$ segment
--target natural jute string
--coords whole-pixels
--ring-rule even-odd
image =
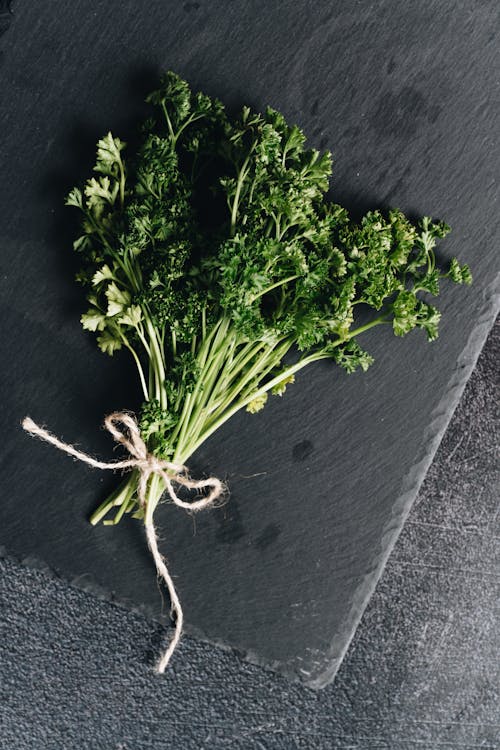
[[[165,561],[158,548],[157,537],[152,518],[152,513],[148,513],[146,496],[148,481],[151,475],[156,474],[160,476],[171,499],[178,506],[194,512],[211,506],[224,493],[224,484],[215,477],[199,480],[190,480],[185,466],[159,459],[149,452],[141,436],[137,422],[133,416],[124,412],[115,412],[106,417],[104,423],[116,442],[122,444],[132,457],[124,461],[106,462],[99,461],[67,444],[36,424],[27,416],[21,424],[25,430],[91,466],[104,470],[135,469],[139,470],[139,476],[137,492],[140,505],[144,510],[147,541],[155,562],[158,574],[165,581],[171,601],[171,615],[175,617],[175,628],[173,636],[168,647],[157,665],[157,671],[163,674],[181,637],[183,626],[183,613],[176,590]],[[174,482],[189,489],[199,489],[212,488],[207,496],[193,502],[185,502],[176,495],[173,486]],[[118,423],[127,429],[117,428]]]

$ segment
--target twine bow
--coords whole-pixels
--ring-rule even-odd
[[[60,440],[26,416],[22,423],[23,429],[93,467],[105,470],[137,469],[139,473],[137,492],[140,505],[144,510],[145,518],[144,522],[148,544],[154,559],[158,575],[163,579],[167,587],[171,602],[171,615],[175,617],[175,630],[169,645],[157,665],[157,671],[163,674],[180,640],[183,627],[183,611],[174,584],[167,567],[165,559],[159,551],[157,537],[152,518],[152,513],[148,513],[147,502],[147,487],[150,476],[156,474],[162,478],[166,491],[175,505],[193,511],[198,511],[211,506],[224,493],[224,484],[215,477],[193,481],[189,476],[185,466],[161,459],[148,452],[147,447],[141,436],[136,419],[126,412],[115,412],[105,417],[104,425],[116,442],[122,444],[130,455],[130,459],[112,462],[102,462]],[[174,483],[187,488],[200,490],[211,488],[208,495],[192,502],[184,501],[178,497],[174,489]],[[118,428],[119,423],[126,429]]]

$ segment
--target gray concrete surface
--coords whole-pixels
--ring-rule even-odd
[[[358,750],[493,750],[500,747],[498,635],[495,619],[498,599],[498,508],[500,469],[497,458],[500,327],[498,322],[489,338],[384,573],[334,683],[318,693],[200,642],[185,637],[168,674],[160,677],[151,670],[164,636],[158,625],[47,575],[8,559],[1,560],[0,595],[0,748],[7,750],[187,750],[204,748]]]

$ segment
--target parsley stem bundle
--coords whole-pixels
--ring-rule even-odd
[[[147,98],[154,112],[142,127],[140,147],[129,154],[123,141],[109,133],[98,142],[95,172],[82,189],[73,188],[66,201],[82,212],[82,233],[73,245],[83,261],[78,278],[88,289],[89,310],[82,316],[83,328],[96,333],[99,347],[108,355],[127,348],[136,363],[144,399],[140,417],[140,433],[151,455],[182,465],[205,441],[241,408],[253,413],[263,408],[270,394],[281,396],[300,370],[316,361],[329,358],[350,372],[367,369],[373,358],[358,345],[358,336],[376,325],[389,324],[398,337],[420,327],[431,341],[437,337],[439,312],[427,299],[438,294],[441,279],[470,284],[470,270],[453,259],[441,269],[433,252],[437,240],[445,236],[450,228],[427,217],[414,224],[399,211],[371,211],[355,223],[344,208],[326,198],[331,170],[331,155],[306,148],[304,133],[272,108],[259,115],[245,106],[238,117],[230,117],[218,100],[191,91],[187,83],[171,72],[163,75],[158,89]],[[136,470],[93,515],[92,522],[118,523],[126,513],[151,518],[165,488],[155,474],[150,477],[145,506],[138,503]]]

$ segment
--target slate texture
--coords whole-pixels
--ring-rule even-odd
[[[498,559],[500,467],[498,459],[500,327],[498,323],[488,341],[364,616],[333,684],[320,691],[311,690],[194,639],[184,638],[169,672],[160,678],[151,671],[163,633],[142,615],[129,612],[38,571],[27,569],[11,560],[0,561],[0,746],[9,750],[213,750],[492,750],[500,748],[498,596],[500,592]]]
[[[216,1],[209,3],[60,2],[44,8],[19,3],[14,21],[2,40],[1,160],[2,262],[0,289],[3,426],[0,542],[13,557],[45,566],[66,578],[161,619],[162,604],[140,526],[132,521],[113,528],[92,529],[85,519],[113,482],[24,435],[18,425],[26,412],[60,436],[108,459],[112,456],[108,439],[96,428],[106,411],[139,406],[137,379],[125,357],[107,361],[78,326],[83,301],[72,280],[75,261],[69,249],[74,229],[62,204],[64,192],[89,171],[96,139],[109,129],[128,139],[143,111],[142,100],[160,70],[170,68],[234,108],[247,102],[260,109],[270,104],[304,127],[312,145],[335,151],[334,198],[354,211],[394,204],[415,215],[428,213],[447,219],[455,231],[440,252],[470,261],[476,281],[471,289],[446,287],[439,305],[443,312],[441,339],[429,347],[417,333],[399,341],[387,331],[369,332],[363,342],[378,360],[366,375],[347,376],[324,362],[302,376],[284,400],[274,399],[259,416],[238,415],[189,462],[193,473],[212,472],[228,479],[232,494],[228,507],[198,516],[195,530],[191,519],[166,504],[157,515],[162,538],[185,608],[188,631],[320,688],[333,678],[431,461],[498,309],[498,132],[499,14],[495,3],[424,2],[411,6],[388,0],[378,3],[287,2],[266,4]]]

